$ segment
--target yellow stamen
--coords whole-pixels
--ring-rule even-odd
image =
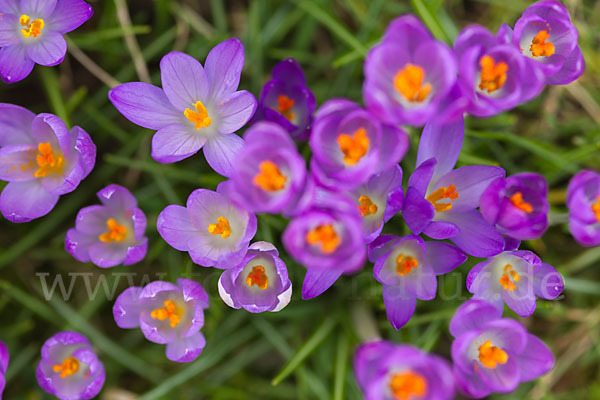
[[[555,47],[553,43],[547,40],[550,36],[547,30],[540,30],[533,39],[530,48],[533,57],[544,56],[552,56],[555,52]]]
[[[495,62],[494,58],[488,55],[484,55],[480,60],[480,64],[481,68],[479,90],[486,91],[490,94],[497,90],[501,89],[505,83],[507,79],[508,65],[504,62]]]
[[[278,191],[284,188],[287,178],[287,177],[283,175],[279,169],[276,164],[270,161],[264,161],[260,163],[259,167],[260,173],[254,176],[253,182],[255,185],[261,187],[263,190],[272,192],[274,191]]]
[[[332,225],[328,224],[326,225],[320,225],[307,233],[306,236],[306,240],[309,244],[314,245],[320,243],[321,245],[321,250],[325,253],[330,253],[334,252],[341,242],[340,238],[335,230]]]
[[[290,121],[293,121],[295,118],[295,114],[292,110],[295,103],[294,99],[287,97],[286,95],[280,94],[277,99],[278,103],[278,110],[284,117]]]
[[[63,379],[70,376],[74,375],[78,372],[79,368],[79,361],[73,357],[69,357],[63,360],[62,364],[57,364],[53,366],[53,371],[56,373],[60,373],[60,378]]]
[[[39,178],[44,177],[52,173],[58,173],[62,170],[64,162],[64,156],[54,153],[50,143],[38,143],[38,151],[39,153],[36,157],[36,161],[39,168],[34,174],[34,177]]]
[[[422,102],[426,99],[432,88],[431,83],[423,83],[425,76],[424,69],[418,66],[409,63],[405,65],[405,67],[397,72],[394,77],[394,87],[404,98],[410,102]]]
[[[268,278],[265,272],[265,267],[258,265],[260,266],[255,266],[252,270],[248,275],[246,279],[246,284],[250,287],[256,284],[260,289],[264,290],[268,288],[269,283]]]
[[[533,208],[531,204],[523,200],[523,197],[521,192],[515,192],[510,198],[511,204],[515,207],[527,213],[531,213],[533,212]]]
[[[208,115],[207,109],[201,101],[197,101],[194,105],[195,111],[189,108],[184,111],[184,114],[190,122],[194,123],[197,130],[210,126],[212,122],[212,120]]]
[[[108,228],[108,230],[100,235],[99,234],[99,239],[103,242],[120,242],[124,240],[127,235],[128,230],[124,225],[120,225],[115,219],[109,218],[106,223]]]
[[[508,264],[504,268],[504,273],[499,280],[499,284],[506,290],[510,291],[514,291],[516,289],[516,285],[520,280],[520,275],[514,270],[512,265]]]
[[[21,26],[25,26],[21,30],[22,35],[26,38],[33,36],[35,38],[41,34],[44,27],[45,23],[43,19],[36,19],[32,21],[29,16],[24,14],[20,16],[19,23],[20,21]]]
[[[337,139],[340,149],[344,155],[344,162],[349,165],[353,165],[359,162],[363,156],[365,156],[369,148],[370,140],[366,133],[366,129],[361,127],[354,132],[352,136],[344,133],[340,134]]]
[[[389,388],[395,400],[411,400],[425,395],[427,388],[427,382],[422,375],[409,371],[408,372],[398,373],[393,375],[389,383]]]
[[[451,184],[447,187],[441,187],[425,198],[434,206],[436,212],[444,212],[450,210],[452,207],[452,202],[458,199],[459,195],[454,184]],[[439,203],[441,200],[449,198],[452,201],[450,202]]]
[[[479,353],[479,360],[486,368],[495,369],[498,363],[501,364],[505,364],[508,359],[507,353],[498,347],[494,346],[490,340],[486,340],[478,349]]]
[[[595,215],[597,221],[600,222],[600,195],[598,195],[596,201],[596,202],[591,205],[591,208]]]
[[[160,321],[165,321],[163,320],[169,319],[169,323],[172,328],[174,328],[180,323],[181,319],[180,311],[178,309],[174,301],[170,300],[166,300],[163,304],[164,304],[164,308],[157,308],[151,312],[151,317]]]
[[[231,235],[232,231],[228,220],[224,216],[219,216],[216,224],[210,224],[207,229],[210,234],[215,235],[220,235],[223,239],[227,238]]]
[[[399,276],[404,276],[410,273],[412,269],[416,269],[419,264],[417,259],[411,256],[406,256],[401,254],[396,257],[396,271]]]
[[[377,205],[373,203],[371,199],[367,196],[366,195],[362,195],[358,198],[358,202],[362,205],[359,205],[358,207],[363,217],[371,215],[377,213],[378,209]]]

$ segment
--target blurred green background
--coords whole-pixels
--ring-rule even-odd
[[[479,260],[473,258],[450,275],[441,278],[438,299],[429,302],[419,301],[414,318],[399,333],[392,329],[385,316],[380,287],[372,277],[372,264],[353,277],[343,277],[326,293],[308,302],[299,299],[304,269],[286,256],[295,291],[290,305],[280,313],[256,315],[226,307],[219,298],[216,287],[220,271],[194,266],[186,255],[171,248],[157,235],[155,224],[158,213],[168,204],[183,204],[191,191],[199,187],[214,189],[222,178],[213,173],[200,155],[176,164],[160,165],[150,158],[151,132],[126,121],[106,99],[110,85],[148,79],[160,85],[158,62],[170,50],[185,51],[203,62],[212,45],[235,35],[244,42],[247,58],[240,86],[258,95],[276,61],[292,56],[301,63],[319,104],[332,97],[347,97],[361,102],[362,63],[368,48],[378,41],[390,20],[404,13],[417,13],[436,37],[451,44],[460,29],[470,23],[479,23],[494,31],[503,23],[513,24],[530,2],[521,0],[290,0],[194,0],[95,0],[93,18],[69,36],[69,55],[58,68],[36,67],[31,76],[19,84],[0,86],[0,101],[26,106],[35,112],[51,112],[88,131],[99,148],[96,168],[74,193],[62,197],[52,213],[29,224],[14,224],[0,219],[0,338],[10,347],[11,357],[4,399],[50,399],[36,386],[35,371],[42,342],[58,331],[72,328],[88,336],[106,366],[107,378],[100,400],[152,399],[361,399],[352,371],[352,354],[360,341],[377,334],[396,342],[410,343],[448,358],[451,340],[447,325],[457,306],[468,297],[464,284],[467,271]],[[542,378],[520,386],[514,394],[490,396],[495,399],[600,399],[600,248],[584,249],[573,241],[566,226],[565,196],[568,179],[582,168],[600,169],[600,2],[593,0],[565,0],[577,27],[588,70],[577,82],[567,86],[548,87],[539,98],[514,110],[489,119],[467,119],[467,137],[458,164],[499,164],[510,174],[529,170],[543,173],[550,181],[551,227],[542,239],[523,243],[566,276],[566,290],[558,301],[539,301],[535,316],[520,320],[551,347],[558,361],[554,370]],[[201,281],[212,297],[203,331],[208,342],[203,354],[192,364],[177,364],[166,360],[163,346],[147,342],[139,331],[117,329],[112,316],[113,298],[128,286],[128,276],[135,285],[155,279],[174,280],[183,275]],[[135,194],[148,219],[149,250],[146,259],[137,265],[106,270],[78,262],[63,250],[65,234],[81,207],[97,203],[95,192],[110,183],[123,184]],[[279,217],[260,215],[256,240],[268,240],[280,247],[279,237],[287,222]],[[419,129],[411,132],[412,148],[402,164],[406,177],[414,167]],[[59,285],[50,300],[45,299],[42,280],[51,286],[58,275],[71,295],[64,301]],[[406,233],[404,223],[396,216],[386,227],[386,232]],[[308,157],[308,149],[302,144],[299,149]]]

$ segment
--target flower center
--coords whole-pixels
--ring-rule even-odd
[[[500,348],[492,345],[494,344],[490,340],[486,340],[478,349],[479,353],[479,361],[487,368],[491,369],[495,369],[498,363],[501,364],[505,364],[508,359],[507,353]]]
[[[507,78],[508,65],[504,62],[500,62],[496,63],[492,57],[488,55],[484,55],[480,60],[480,66],[481,68],[479,90],[486,91],[490,94],[497,90],[501,89],[505,83]]]
[[[516,284],[520,279],[520,275],[514,270],[512,265],[508,264],[504,268],[504,273],[499,280],[499,284],[506,290],[510,291],[514,291],[516,288]]]
[[[597,221],[600,222],[600,195],[598,195],[595,203],[592,204],[591,208],[595,215]]]
[[[293,121],[295,118],[295,114],[292,110],[295,103],[295,101],[283,94],[280,94],[277,99],[278,105],[278,110],[284,117],[290,121]]]
[[[278,191],[284,188],[287,178],[287,177],[283,175],[279,169],[276,164],[270,161],[264,161],[260,163],[259,168],[260,172],[254,177],[253,182],[255,185],[261,187],[265,191],[269,191],[271,192]]]
[[[168,319],[171,327],[174,328],[180,323],[181,319],[181,314],[178,308],[173,300],[167,300],[163,302],[164,308],[157,308],[151,312],[151,318],[161,321]]]
[[[427,385],[426,380],[419,374],[410,371],[406,372],[393,374],[389,383],[389,388],[395,400],[409,400],[413,398],[422,396],[426,393]]]
[[[19,23],[26,28],[21,29],[22,34],[26,39],[32,36],[35,38],[42,33],[42,29],[44,28],[45,23],[43,19],[36,19],[32,21],[28,15],[24,14],[20,16]]]
[[[194,123],[197,130],[210,126],[212,122],[212,120],[208,115],[207,109],[201,101],[197,101],[194,105],[195,111],[189,108],[184,111],[184,114],[191,123]]]
[[[353,165],[359,162],[361,159],[367,152],[369,148],[370,140],[366,133],[366,129],[361,127],[354,132],[352,136],[344,133],[340,134],[337,139],[339,147],[344,155],[344,162],[348,165]]]
[[[217,224],[210,224],[207,229],[210,234],[214,235],[219,235],[224,239],[229,237],[232,232],[229,222],[225,217],[221,216],[217,219]]]
[[[339,245],[341,240],[337,233],[331,224],[325,225],[320,225],[308,232],[306,236],[306,240],[309,244],[313,245],[321,243],[321,250],[325,253],[330,253],[334,252]]]
[[[531,52],[533,57],[546,56],[552,56],[555,52],[555,45],[550,41],[546,41],[551,36],[547,30],[540,30],[532,40],[530,47]]]
[[[255,266],[252,270],[248,275],[246,279],[246,284],[250,287],[256,285],[262,290],[268,289],[269,282],[268,278],[265,272],[265,267],[258,265],[260,266]]]
[[[410,256],[406,256],[403,254],[399,254],[396,259],[396,271],[399,276],[404,276],[410,273],[412,269],[416,269],[419,265],[418,260],[414,257]]]
[[[77,373],[79,369],[79,361],[75,358],[71,356],[63,360],[62,364],[57,364],[53,366],[53,371],[56,373],[60,373],[60,379],[64,379]]]
[[[409,63],[405,65],[405,67],[397,72],[394,77],[394,87],[404,98],[410,102],[422,102],[426,99],[432,88],[430,83],[423,84],[425,77],[425,71],[420,67]]]
[[[444,212],[450,210],[452,207],[452,202],[456,200],[459,196],[458,192],[456,192],[456,186],[453,184],[451,184],[447,187],[441,187],[425,198],[434,206],[436,212]],[[439,202],[444,199],[450,199],[451,202]]]
[[[523,197],[521,192],[516,192],[510,197],[510,201],[513,206],[527,213],[531,213],[533,212],[533,208],[531,204],[523,200]]]
[[[127,229],[124,225],[120,225],[115,219],[109,218],[106,223],[108,230],[100,235],[99,234],[99,239],[103,242],[120,242],[124,240],[127,234]]]
[[[371,199],[367,196],[366,195],[362,195],[358,198],[358,202],[361,204],[357,207],[360,211],[362,216],[365,217],[377,213],[378,209],[377,205],[373,203]]]
[[[34,174],[34,177],[39,178],[44,177],[54,172],[60,172],[64,165],[64,156],[54,153],[50,143],[39,143],[38,148],[39,153],[36,157],[36,161],[39,168]]]

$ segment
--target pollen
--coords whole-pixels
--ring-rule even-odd
[[[494,58],[488,55],[484,55],[480,60],[480,66],[481,68],[479,90],[486,91],[490,94],[502,88],[507,80],[508,65],[504,62],[495,62]]]
[[[226,239],[231,235],[232,231],[228,220],[224,216],[219,216],[216,224],[210,224],[207,229],[209,233],[216,236],[220,235],[221,238]]]
[[[71,376],[76,374],[79,370],[79,362],[77,358],[71,356],[63,360],[62,364],[57,364],[53,366],[53,371],[56,373],[60,373],[60,379],[64,379]]]
[[[197,101],[194,105],[195,110],[188,108],[184,111],[184,116],[190,121],[188,122],[194,123],[196,130],[210,126],[212,122],[212,119],[208,115],[207,109],[201,101]]]
[[[360,161],[366,154],[369,148],[370,142],[368,135],[367,137],[366,129],[361,127],[354,132],[352,136],[344,133],[340,134],[337,139],[338,145],[344,156],[343,160],[348,165],[354,165]]]
[[[282,174],[277,165],[271,161],[264,161],[260,163],[259,168],[260,172],[253,178],[253,183],[261,188],[265,191],[273,192],[278,191],[284,188],[287,180],[286,176]]]
[[[488,340],[478,347],[479,355],[479,360],[486,368],[493,369],[497,368],[497,364],[505,364],[508,360],[508,356],[506,352],[500,348],[493,345],[493,343],[489,340]]]
[[[103,242],[120,242],[124,240],[127,234],[128,230],[124,225],[120,225],[115,219],[109,218],[106,223],[108,230],[100,235],[99,234],[99,239]]]
[[[377,205],[372,202],[371,198],[365,195],[361,195],[358,199],[358,202],[361,204],[357,207],[360,211],[362,216],[365,217],[377,213],[378,209]]]
[[[506,290],[510,291],[514,291],[516,288],[516,283],[518,283],[520,279],[520,275],[514,270],[512,265],[508,264],[504,266],[504,272],[499,280],[499,284]]]
[[[530,47],[531,52],[533,57],[545,56],[552,56],[555,52],[555,47],[553,43],[549,41],[550,35],[547,30],[540,30],[532,40]]]
[[[265,272],[265,267],[258,265],[260,266],[254,266],[252,270],[248,275],[246,279],[246,283],[250,288],[254,285],[258,286],[262,290],[267,289],[269,285],[269,281],[267,276]]]
[[[22,35],[26,38],[32,37],[35,38],[41,34],[44,27],[45,23],[43,19],[36,19],[32,21],[28,15],[21,15],[19,21],[22,27],[21,31]]]
[[[157,308],[151,312],[151,318],[155,319],[160,321],[169,320],[169,325],[173,328],[177,327],[181,320],[181,314],[177,306],[173,300],[167,300],[163,302],[164,308]]]
[[[423,102],[429,94],[432,88],[431,83],[424,83],[425,75],[425,70],[421,67],[410,63],[405,65],[405,67],[397,72],[394,77],[394,87],[408,102]]]
[[[409,371],[407,372],[397,373],[392,376],[388,385],[390,391],[393,396],[394,400],[412,400],[424,396],[427,390],[427,382],[422,375]]]
[[[410,256],[406,256],[403,254],[399,254],[396,259],[396,271],[399,276],[404,276],[410,273],[412,269],[416,269],[419,265],[418,260],[414,257]]]
[[[452,203],[459,198],[459,195],[454,184],[451,184],[447,187],[441,187],[425,198],[434,206],[436,212],[446,212],[452,208]],[[439,202],[445,199],[450,199],[451,202]]]
[[[531,204],[523,200],[523,197],[521,192],[516,192],[510,197],[510,201],[513,206],[527,213],[531,213],[533,212],[533,208]]]
[[[313,245],[320,244],[322,252],[329,254],[335,251],[341,242],[341,239],[331,224],[327,224],[325,225],[320,225],[310,231],[306,235],[306,240],[309,244]]]
[[[595,215],[597,221],[600,222],[600,195],[598,195],[595,203],[592,204],[591,208]]]
[[[287,119],[291,122],[295,119],[295,114],[292,110],[295,103],[294,99],[290,98],[284,94],[280,94],[277,98],[278,105],[277,110]]]
[[[34,177],[41,178],[46,176],[52,173],[59,173],[64,166],[64,157],[61,155],[53,152],[53,149],[50,143],[39,143],[38,148],[39,153],[36,157],[36,162],[39,168],[34,174]]]

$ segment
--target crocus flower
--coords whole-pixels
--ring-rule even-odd
[[[474,294],[473,298],[487,301],[502,313],[505,304],[517,314],[523,317],[532,315],[536,307],[536,296],[546,299],[555,299],[563,290],[564,286],[563,277],[550,265],[542,262],[538,256],[529,251],[507,251],[480,263],[474,266],[469,273],[467,279],[467,289]]]
[[[380,44],[372,48],[368,54],[364,66],[365,81],[363,87],[363,96],[367,109],[387,123],[395,126],[401,124],[422,125],[432,119],[438,111],[440,103],[448,94],[456,80],[457,66],[454,54],[448,46],[434,39],[421,22],[414,15],[406,15],[398,18],[390,23]]]
[[[482,195],[480,201],[480,210],[486,221],[495,226],[502,233],[518,240],[539,238],[546,230],[548,223],[548,213],[549,207],[547,199],[548,190],[546,180],[542,175],[534,173],[521,173],[505,178],[498,178],[489,185]]]
[[[77,126],[69,130],[61,119],[51,114],[34,114],[24,108],[9,104],[0,104],[0,179],[9,182],[0,196],[0,210],[5,218],[13,222],[27,222],[45,215],[52,210],[61,195],[72,192],[94,167],[96,152],[96,147],[87,133],[81,128]]]
[[[0,3],[0,67],[0,76],[4,82],[11,83],[19,81],[27,77],[33,69],[34,64],[39,64],[45,66],[53,66],[61,63],[65,57],[67,45],[63,35],[77,28],[89,19],[93,13],[92,7],[82,0],[5,0]]]
[[[320,107],[316,114],[310,141],[313,157],[311,161],[311,171],[321,185],[338,190],[343,189],[351,189],[366,182],[370,177],[391,167],[400,161],[408,149],[408,137],[402,129],[380,123],[378,119],[355,103],[344,99],[334,99],[327,102]]]
[[[472,25],[464,29],[457,38],[454,45],[459,67],[459,82],[462,86],[464,95],[469,99],[468,113],[478,117],[489,117],[528,101],[537,96],[543,88],[545,81],[544,73],[539,66],[527,60],[513,45],[505,43],[486,29],[477,25]]]
[[[171,205],[165,208],[158,217],[157,226],[159,233],[168,244],[180,251],[187,251],[194,263],[207,267],[214,267],[224,269],[234,267],[242,261],[247,252],[249,243],[256,233],[257,223],[255,215],[237,207],[222,193],[222,186],[219,186],[216,192],[205,189],[198,189],[191,193],[187,201],[186,207]]]
[[[102,204],[83,208],[78,213],[75,227],[66,232],[65,249],[78,260],[82,262],[87,262],[91,261],[96,265],[103,268],[113,267],[119,264],[129,265],[137,263],[143,259],[147,251],[148,240],[144,235],[146,227],[146,217],[142,210],[137,207],[137,200],[127,189],[118,185],[112,184],[96,193]]]
[[[383,297],[388,319],[395,329],[399,329],[409,321],[415,310],[417,298],[424,300],[431,300],[435,297],[437,289],[437,281],[436,276],[448,273],[466,261],[467,257],[462,251],[448,243],[429,241],[425,242],[418,236],[411,235],[403,237],[391,235],[382,235],[369,245],[368,259],[375,264],[374,271],[374,276],[383,286]]]
[[[549,348],[537,337],[527,332],[523,325],[515,320],[500,318],[500,314],[494,306],[482,300],[469,300],[459,307],[450,323],[450,332],[454,337],[451,350],[457,387],[469,397],[482,398],[494,392],[506,393],[514,391],[520,383],[535,379],[551,370],[554,364],[554,358]]]
[[[285,129],[294,140],[306,140],[309,136],[312,119],[316,104],[315,97],[308,87],[302,70],[296,59],[289,58],[277,63],[272,72],[272,79],[263,86],[255,119],[275,122]]]
[[[401,345],[381,340],[375,340],[361,345],[356,351],[354,359],[354,370],[356,378],[366,400],[450,400],[454,398],[455,391],[454,378],[449,363],[444,359],[435,355],[425,353],[419,349],[410,345]]]
[[[500,167],[475,165],[453,169],[461,149],[464,135],[464,122],[462,118],[448,124],[429,124],[425,126],[420,142],[417,159],[417,167],[409,179],[408,186],[405,196],[402,215],[407,225],[413,234],[424,233],[433,239],[450,239],[460,248],[468,254],[479,257],[486,257],[500,253],[504,246],[504,240],[495,228],[485,221],[477,209],[482,193],[493,180],[504,175],[504,170]]]
[[[116,87],[109,92],[109,97],[114,106],[130,121],[143,127],[157,131],[152,140],[152,156],[157,162],[170,163],[182,160],[193,155],[203,148],[206,159],[210,166],[221,175],[227,176],[231,174],[235,157],[243,145],[243,141],[239,136],[232,134],[244,126],[253,115],[256,108],[256,100],[252,94],[244,90],[237,91],[244,62],[244,49],[241,42],[234,38],[223,42],[214,47],[207,56],[204,68],[196,59],[184,53],[172,52],[164,56],[160,63],[162,89],[146,83],[139,82],[127,83]]]
[[[7,347],[4,342],[0,341],[0,400],[2,400],[2,394],[4,390],[5,386],[5,376],[8,366],[10,358],[9,352]]]
[[[292,286],[285,263],[279,258],[277,249],[269,242],[256,242],[251,245],[243,261],[238,265],[224,271],[219,280],[218,287],[220,296],[227,305],[236,309],[243,308],[249,312],[258,313],[266,311],[279,312],[289,303],[292,293]]]
[[[575,239],[583,246],[596,246],[600,245],[600,176],[597,172],[589,170],[578,172],[571,180],[568,187],[567,196],[567,205],[569,209],[569,224],[570,230]]]
[[[147,340],[160,344],[166,344],[166,355],[169,360],[176,362],[190,362],[196,359],[202,351],[206,343],[204,336],[200,331],[204,324],[204,309],[209,307],[209,298],[203,287],[197,282],[187,279],[178,279],[177,284],[161,281],[155,281],[150,283],[143,288],[137,287],[131,287],[125,290],[117,299],[113,308],[113,313],[116,324],[121,328],[128,329],[140,327]]]
[[[105,371],[102,362],[98,359],[86,337],[76,332],[70,331],[64,331],[56,334],[46,341],[41,350],[41,359],[37,367],[36,376],[38,383],[42,389],[62,400],[84,400],[93,398],[98,395],[105,382]]]

